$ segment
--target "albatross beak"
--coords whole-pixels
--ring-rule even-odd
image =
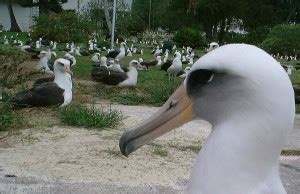
[[[192,107],[192,103],[190,99],[186,95],[184,86],[182,84],[167,101],[160,110],[153,115],[147,120],[140,125],[131,130],[125,132],[120,139],[119,144],[121,152],[126,156],[127,156],[131,153],[139,148],[145,144],[166,133],[188,122],[193,119]]]
[[[73,72],[70,70],[70,66],[68,65],[64,65],[65,72],[69,73],[72,77],[73,76]]]

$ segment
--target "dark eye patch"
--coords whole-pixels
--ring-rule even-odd
[[[69,61],[70,61],[70,66],[72,66],[74,62],[73,61],[73,60],[68,57],[65,57],[63,58]]]
[[[189,93],[193,93],[193,90],[198,87],[196,86],[201,84],[203,85],[211,81],[211,78],[215,72],[211,70],[203,69],[199,69],[190,73],[190,74],[187,79],[187,92]]]

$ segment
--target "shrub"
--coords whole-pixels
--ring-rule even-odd
[[[122,119],[122,115],[119,111],[113,110],[110,109],[108,112],[103,111],[98,109],[94,106],[93,106],[89,108],[82,105],[71,105],[60,110],[60,117],[63,123],[73,126],[90,128],[94,127],[95,128],[110,128],[119,125]]]
[[[195,48],[196,47],[202,47],[206,46],[205,39],[202,32],[192,28],[183,28],[179,30],[178,30],[175,35],[173,39],[179,46],[190,46]]]
[[[270,32],[267,38],[262,42],[261,47],[269,52],[274,54],[279,53],[285,55],[295,55],[293,54],[299,53],[300,47],[300,26],[299,24],[297,25],[279,25],[274,27]]]
[[[5,131],[9,129],[18,127],[22,125],[23,123],[23,117],[20,116],[20,115],[13,111],[12,107],[9,103],[5,102],[0,102],[0,131]]]
[[[31,79],[33,75],[34,75],[38,72],[31,71],[23,65],[22,65],[24,61],[28,58],[24,53],[18,50],[17,50],[13,47],[1,47],[0,45],[0,73],[1,71],[0,78],[0,86],[8,88],[11,88],[15,86],[15,85],[22,84]]]
[[[92,34],[93,28],[91,22],[86,19],[80,15],[74,12],[69,11],[65,11],[59,14],[42,15],[36,18],[36,24],[33,28],[33,32],[32,34],[33,38],[37,39],[41,37],[44,39],[49,40],[60,42],[83,42],[88,40]]]

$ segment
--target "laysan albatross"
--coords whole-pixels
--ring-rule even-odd
[[[212,51],[203,56],[193,65],[184,82],[175,92],[158,112],[134,129],[124,133],[119,142],[122,153],[127,156],[148,142],[193,119],[200,118],[209,121],[212,125],[212,131],[206,142],[202,147],[194,164],[189,187],[189,193],[202,194],[239,194],[243,193],[252,194],[264,194],[268,193],[285,194],[285,190],[279,176],[279,157],[287,136],[293,125],[295,114],[294,92],[290,79],[279,63],[268,54],[255,46],[243,44],[228,44]],[[258,67],[263,71],[257,71]]]
[[[92,72],[92,78],[97,81],[101,82],[106,85],[111,85],[121,87],[128,87],[135,86],[137,83],[138,75],[137,68],[139,64],[140,63],[136,60],[132,60],[129,64],[129,71],[127,72],[120,72],[110,71],[107,69],[98,69],[97,73],[96,71]]]
[[[62,58],[55,60],[54,67],[54,73],[55,77],[53,82],[47,82],[40,84],[38,84],[31,89],[19,92],[12,98],[12,104],[19,107],[28,107],[26,106],[35,107],[43,107],[53,105],[60,105],[61,107],[66,106],[70,104],[72,100],[72,81],[71,76],[72,72],[70,70],[70,61]]]

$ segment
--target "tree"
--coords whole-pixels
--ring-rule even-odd
[[[56,13],[60,13],[63,11],[62,6],[62,4],[66,3],[69,0],[41,0],[37,1],[27,0],[14,0],[22,6],[25,7],[31,7],[38,6],[39,8],[39,13],[40,15],[44,14],[48,14],[52,12]]]

